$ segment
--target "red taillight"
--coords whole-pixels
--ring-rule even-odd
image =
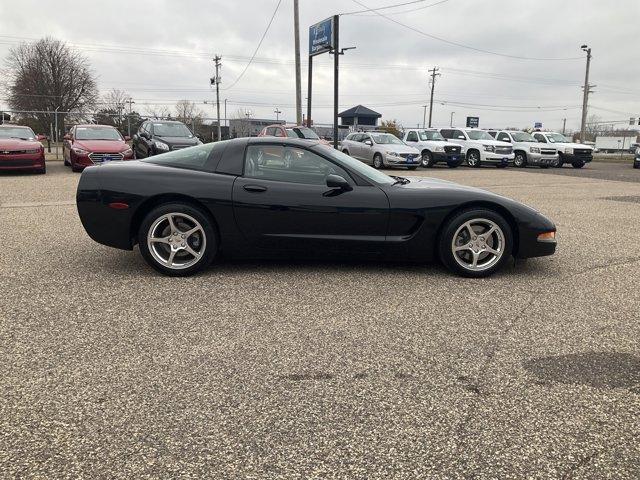
[[[129,205],[125,203],[121,202],[113,202],[108,204],[109,207],[115,209],[119,210],[128,209],[129,207]]]

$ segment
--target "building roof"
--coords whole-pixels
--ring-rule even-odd
[[[383,115],[374,111],[362,105],[358,105],[342,112],[337,116],[342,117],[372,117],[379,118]]]

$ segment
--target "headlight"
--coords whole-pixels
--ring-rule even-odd
[[[169,147],[166,143],[158,141],[154,141],[154,146],[159,150],[165,151],[169,151]]]
[[[88,151],[78,147],[72,147],[73,152],[78,155],[85,155],[89,153]]]
[[[564,151],[565,154],[571,154],[573,153],[573,149],[571,148],[565,148]]]
[[[397,157],[401,156],[396,152],[388,152],[388,155],[396,157]]]
[[[444,147],[442,146],[437,146],[435,149],[436,152],[444,152]]]
[[[530,152],[533,153],[540,153],[540,148],[538,147],[530,147]]]
[[[128,148],[121,152],[124,156],[126,156],[131,155],[133,152],[131,148]]]
[[[491,145],[485,145],[484,148],[485,151],[489,152],[493,152],[495,151],[495,147]]]

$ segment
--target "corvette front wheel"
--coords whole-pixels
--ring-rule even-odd
[[[485,277],[490,275],[501,268],[512,254],[513,240],[511,228],[504,218],[494,211],[485,209],[469,209],[459,213],[452,218],[444,225],[439,241],[439,254],[444,265],[453,272],[466,277]]]

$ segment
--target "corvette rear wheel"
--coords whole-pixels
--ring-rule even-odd
[[[511,228],[504,218],[492,210],[482,209],[471,209],[460,213],[447,222],[443,229],[439,243],[439,252],[442,262],[452,271],[460,275],[470,277],[487,277],[502,267],[512,253],[513,242]]]
[[[160,206],[148,213],[140,227],[138,234],[138,240],[141,253],[149,265],[161,273],[171,276],[186,276],[191,275],[207,267],[215,256],[218,244],[214,229],[206,215],[198,209],[188,204],[180,203],[173,203]]]

